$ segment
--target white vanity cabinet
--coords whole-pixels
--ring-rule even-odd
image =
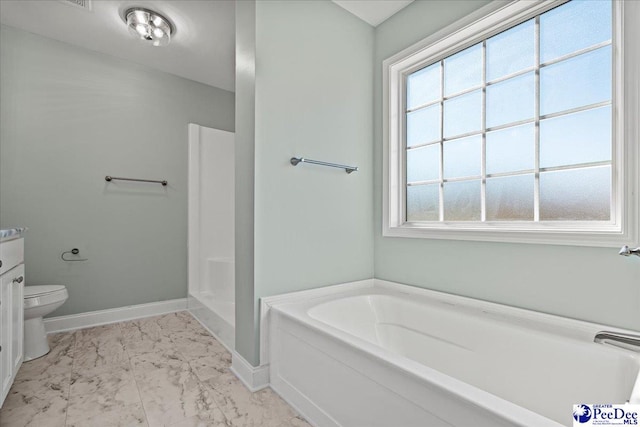
[[[23,237],[11,240],[0,242],[0,369],[0,408],[4,401],[22,363],[24,335],[23,329],[24,321],[24,305],[23,301],[24,289],[24,242]]]

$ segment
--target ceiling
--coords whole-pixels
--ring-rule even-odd
[[[375,27],[414,1],[415,0],[334,0],[332,1],[356,16]]]
[[[0,23],[64,42],[152,67],[156,69],[230,91],[235,91],[235,1],[165,0],[148,0],[132,1],[128,0],[92,1],[90,11],[70,4],[64,0],[0,0]],[[123,12],[134,5],[154,10],[168,17],[177,29],[170,44],[164,48],[148,46],[130,36],[122,17]]]
[[[82,0],[0,0],[0,23],[67,43],[141,64],[172,74],[230,91],[235,91],[235,0]],[[171,20],[177,30],[169,46],[158,48],[149,46],[131,37],[122,17],[124,11],[133,6],[139,6],[159,12]],[[414,0],[332,0],[337,4],[371,25],[376,26],[412,2]],[[92,9],[87,10],[74,5],[75,1],[89,3]]]

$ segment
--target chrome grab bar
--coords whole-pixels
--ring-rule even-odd
[[[608,343],[615,346],[640,352],[640,335],[607,331],[601,331],[596,334],[594,338],[594,342],[599,343]]]

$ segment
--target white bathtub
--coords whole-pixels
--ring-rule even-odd
[[[374,427],[449,426],[549,426],[572,425],[572,404],[640,402],[640,353],[593,342],[594,335],[601,330],[628,331],[376,280],[370,280],[270,298],[262,303],[268,324],[262,344],[266,349],[262,362],[270,362],[270,385],[316,426]]]

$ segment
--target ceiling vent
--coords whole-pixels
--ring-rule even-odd
[[[92,7],[91,0],[58,0],[65,4],[79,8],[89,11],[91,11]]]

